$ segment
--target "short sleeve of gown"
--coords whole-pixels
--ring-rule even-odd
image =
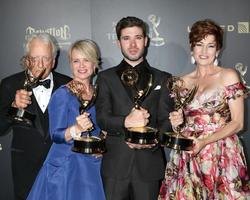
[[[242,83],[238,82],[236,83],[225,87],[225,98],[227,101],[231,99],[237,99],[235,98],[240,97],[242,96],[246,97],[249,92],[247,89]]]

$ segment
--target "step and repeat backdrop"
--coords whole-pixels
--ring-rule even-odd
[[[0,24],[1,28],[0,37],[0,80],[7,76],[22,70],[19,61],[23,54],[23,45],[27,36],[33,33],[42,32],[47,32],[53,35],[57,40],[60,46],[60,53],[56,70],[67,75],[71,75],[67,57],[67,51],[71,43],[78,39],[89,38],[95,40],[101,49],[102,59],[102,69],[104,70],[117,64],[121,61],[122,56],[116,44],[115,24],[124,16],[136,16],[143,19],[149,26],[149,33],[151,42],[148,49],[147,59],[152,66],[179,76],[191,71],[194,67],[190,61],[190,55],[188,35],[191,26],[195,21],[207,18],[212,19],[222,26],[225,32],[224,47],[219,58],[220,64],[224,67],[237,68],[245,81],[250,85],[250,58],[249,54],[250,42],[250,4],[249,0],[223,0],[219,1],[213,0],[208,1],[192,0],[187,1],[183,0],[107,0],[24,0],[20,1],[12,0],[1,0],[0,5]],[[13,190],[11,169],[10,164],[10,144],[12,137],[11,131],[4,136],[0,137],[0,199],[13,199],[12,189]],[[250,137],[250,125],[248,125],[250,110],[250,100],[246,98],[245,115],[245,127],[240,136],[245,146],[248,162],[248,166],[250,166],[250,149],[249,145]]]

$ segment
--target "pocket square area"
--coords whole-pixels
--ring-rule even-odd
[[[161,89],[161,85],[157,85],[154,89],[155,90],[160,90]]]

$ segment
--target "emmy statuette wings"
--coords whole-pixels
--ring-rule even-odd
[[[122,73],[121,78],[122,81],[124,85],[128,86],[130,89],[134,91],[135,95],[133,96],[134,106],[135,109],[140,109],[142,101],[149,95],[153,85],[153,78],[152,74],[149,74],[149,77],[147,81],[146,87],[143,89],[138,89],[137,85],[139,80],[139,75],[135,69],[131,67],[129,67]],[[152,144],[156,143],[157,133],[157,129],[147,126],[143,126],[145,127],[131,127],[126,129],[125,134],[125,140],[128,142],[138,144]]]
[[[27,91],[29,91],[33,90],[31,89],[36,87],[39,81],[42,77],[44,74],[46,70],[46,68],[43,68],[43,69],[39,74],[37,77],[35,77],[29,73],[29,67],[32,66],[32,62],[28,56],[25,56],[21,58],[21,63],[26,69],[24,73],[25,73],[25,80],[23,85],[23,89]],[[24,124],[29,126],[33,126],[33,123],[36,116],[30,112],[25,109],[16,108],[11,106],[8,111],[8,113],[11,119],[15,122]]]
[[[93,128],[89,129],[85,132],[85,133],[78,137],[73,138],[74,142],[72,149],[72,151],[79,153],[88,154],[100,154],[105,152],[105,139],[102,137],[92,136],[91,134],[91,130],[92,132]],[[84,97],[86,92],[84,89],[84,85],[80,83],[73,80],[67,86],[72,93],[74,95],[77,97],[80,103],[79,113],[82,114],[88,110],[94,103],[96,99],[98,87],[95,84],[93,87],[93,93],[91,99],[86,99],[82,97]]]
[[[184,109],[193,99],[198,89],[197,85],[192,88],[188,92],[185,96],[181,95],[182,85],[183,87],[183,81],[179,78],[177,77],[173,77],[170,81],[168,85],[168,87],[171,91],[171,92],[174,96],[175,106],[175,110]],[[192,149],[193,144],[193,140],[187,138],[181,134],[181,129],[184,124],[185,124],[185,120],[182,124],[176,127],[176,132],[165,132],[162,139],[161,143],[167,147],[177,150],[182,150],[187,151]]]

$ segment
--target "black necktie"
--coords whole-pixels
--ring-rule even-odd
[[[49,79],[47,79],[43,81],[38,81],[37,86],[41,85],[48,89],[50,88],[50,84],[51,80]]]

